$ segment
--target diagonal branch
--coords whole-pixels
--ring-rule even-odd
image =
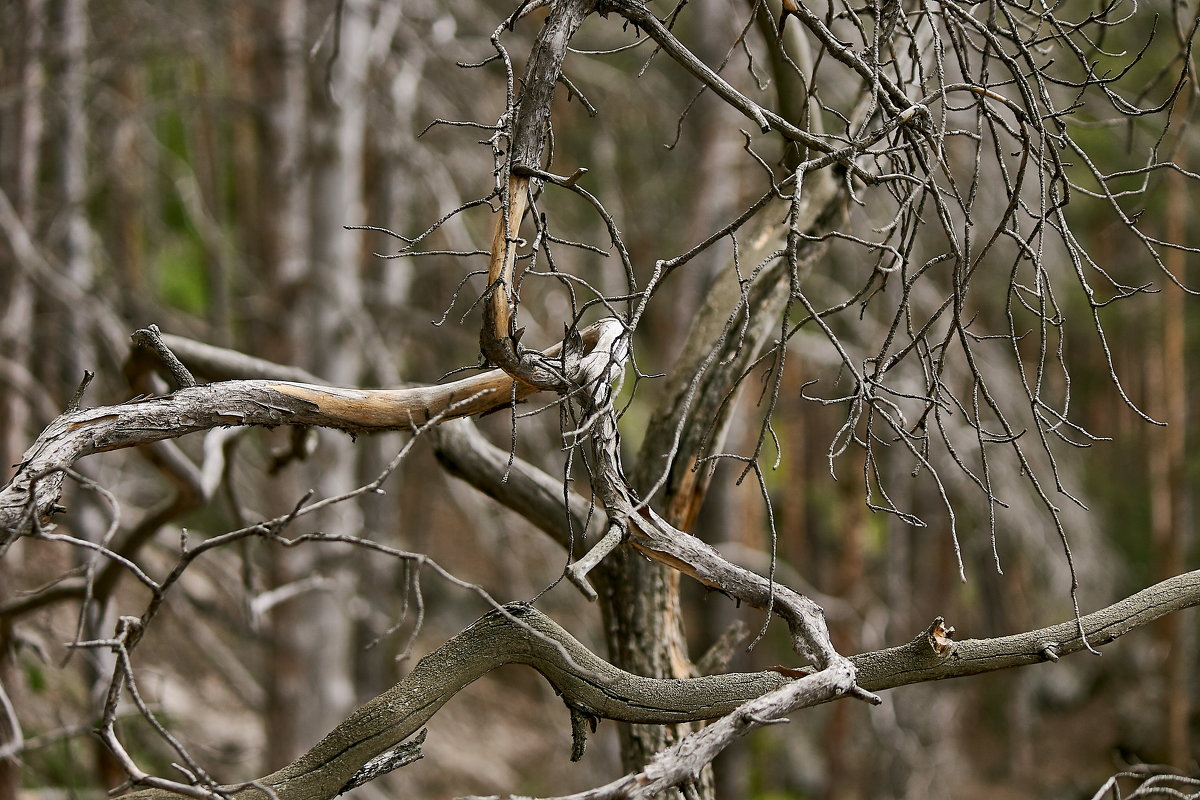
[[[469,419],[461,419],[431,429],[428,433],[438,460],[447,471],[526,519],[547,534],[567,551],[572,547],[572,537],[595,539],[599,534],[601,515],[591,510],[586,500],[565,488],[562,480],[492,444]]]

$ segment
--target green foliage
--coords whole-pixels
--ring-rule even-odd
[[[195,236],[176,236],[162,247],[154,260],[154,282],[156,295],[167,305],[191,314],[202,314],[208,306],[209,298],[204,249]]]
[[[46,677],[40,665],[31,662],[24,665],[26,684],[29,690],[35,694],[40,694],[44,692],[47,686]]]
[[[89,779],[87,766],[89,761],[82,739],[65,739],[51,746],[27,753],[22,757],[28,769],[23,771],[22,782],[26,788],[33,789],[48,786],[63,787],[69,790],[76,790],[84,786]]]

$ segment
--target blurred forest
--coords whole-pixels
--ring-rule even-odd
[[[92,371],[82,402],[95,407],[168,390],[140,366],[129,335],[153,323],[166,333],[258,357],[340,387],[428,384],[479,362],[479,307],[495,216],[485,203],[450,218],[421,243],[421,257],[388,258],[406,245],[373,226],[412,237],[490,192],[499,179],[488,130],[434,120],[494,123],[505,113],[506,77],[490,38],[517,3],[416,0],[138,2],[134,0],[4,0],[0,23],[0,484]],[[787,371],[763,358],[736,393],[720,452],[759,456],[763,468],[745,477],[743,460],[720,460],[706,497],[684,526],[733,560],[807,594],[824,607],[836,648],[846,655],[908,642],[940,614],[964,637],[991,638],[1072,619],[1164,578],[1200,567],[1197,526],[1200,306],[1161,271],[1102,199],[1077,192],[1068,210],[1074,236],[1123,284],[1148,288],[1102,308],[1103,339],[1077,286],[1055,297],[1065,324],[1040,344],[1060,354],[1070,373],[1049,377],[1087,447],[1056,449],[1052,481],[1079,499],[1047,512],[1017,459],[991,461],[988,495],[954,467],[935,482],[906,449],[845,447],[846,406],[817,400],[849,391],[842,353],[812,325],[786,341]],[[332,541],[290,548],[248,538],[194,562],[138,651],[139,690],[160,721],[221,782],[243,781],[284,764],[489,608],[478,588],[497,601],[531,600],[599,654],[607,652],[604,620],[562,573],[569,557],[559,542],[441,468],[429,436],[232,427],[81,460],[63,498],[59,527],[80,541],[116,543],[149,571],[169,569],[182,540],[197,541],[287,513],[311,490],[322,499],[369,484],[412,439],[413,445],[381,488],[304,518],[299,529],[360,536],[429,561],[397,560]],[[1200,640],[1195,609],[1170,616],[1092,655],[971,678],[890,689],[879,708],[846,700],[806,710],[737,742],[714,764],[717,798],[1091,797],[1114,772],[1152,763],[1200,777]],[[639,276],[719,230],[761,195],[787,152],[654,47],[618,18],[590,17],[577,36],[554,104],[553,173],[588,169],[578,184],[601,199]],[[110,636],[118,616],[142,613],[144,587],[97,566],[89,549],[26,536],[0,557],[0,747],[21,730],[21,747],[0,765],[0,800],[98,796],[127,778],[91,733],[114,670],[111,653],[67,644]],[[572,764],[569,714],[534,672],[510,665],[466,688],[429,723],[424,759],[353,791],[353,798],[568,794],[622,773],[618,723],[602,722],[582,761]],[[722,243],[671,275],[637,324],[622,400],[622,450],[637,455],[693,322],[732,254]],[[771,100],[786,81],[767,44],[779,7],[756,29],[753,1],[690,0],[672,16],[672,33],[746,94]],[[857,242],[842,237],[814,256],[805,280],[817,308],[855,299],[827,324],[855,358],[866,359],[893,330],[898,282],[860,292],[879,271]],[[558,246],[521,290],[523,343],[546,348],[575,317],[574,291],[615,298],[628,290],[622,264],[594,249]],[[1154,1],[1108,31],[1104,51],[1137,55],[1125,95],[1156,107],[1183,71],[1195,8]],[[1195,166],[1194,82],[1167,109],[1111,127],[1081,123],[1073,135],[1108,172],[1157,157]],[[727,669],[746,671],[795,662],[786,633],[773,627],[747,652],[765,614],[684,579],[679,586],[686,654],[695,663],[737,622],[746,632]],[[1177,170],[1130,173],[1135,221],[1149,238],[1193,246],[1198,186]],[[558,412],[523,415],[553,400],[538,399],[477,421],[490,442],[560,478],[569,471]],[[581,197],[562,191],[542,199],[561,238],[609,249],[606,223]],[[1009,261],[974,276],[972,315],[982,329],[1008,329]],[[148,770],[177,777],[172,749],[130,708],[119,729],[128,750]],[[871,239],[894,210],[849,201],[845,228]],[[519,70],[546,13],[536,9],[503,36]],[[1200,286],[1194,252],[1163,247],[1164,266],[1186,287]],[[1000,356],[985,364],[1001,402],[1026,379]],[[1009,202],[994,174],[973,184],[982,212]],[[938,231],[911,241],[916,264],[936,252]],[[920,285],[910,302],[934,308],[946,297]],[[975,157],[955,144],[944,155],[952,167]],[[1037,343],[1023,368],[1042,379]],[[1046,261],[1070,273],[1068,255],[1051,251]],[[1080,18],[1103,4],[1069,0]],[[823,88],[832,107],[850,87]]]

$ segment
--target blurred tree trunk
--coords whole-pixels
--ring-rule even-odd
[[[190,141],[191,169],[195,177],[196,190],[192,199],[192,216],[201,241],[204,245],[207,283],[207,319],[211,342],[228,348],[232,343],[232,309],[231,286],[234,268],[222,199],[222,169],[227,160],[221,150],[218,115],[214,105],[214,90],[209,72],[220,74],[220,63],[214,64],[207,58],[199,58],[193,66],[192,75],[198,100],[192,121],[188,126]]]
[[[46,73],[44,62],[46,33],[44,0],[27,0],[16,9],[7,3],[4,13],[7,31],[5,51],[13,55],[14,62],[5,74],[16,78],[11,85],[6,81],[3,89],[15,99],[4,115],[3,139],[17,143],[12,148],[1,148],[3,186],[14,193],[8,198],[21,224],[32,233],[37,230],[38,176],[45,129],[45,112],[42,104]],[[0,355],[4,360],[0,383],[5,389],[0,396],[0,484],[6,482],[29,442],[33,374],[31,369],[34,293],[33,284],[24,270],[17,268],[0,271]]]
[[[1160,347],[1151,349],[1159,355],[1152,366],[1150,397],[1158,401],[1157,417],[1168,426],[1150,431],[1149,463],[1152,534],[1157,561],[1157,579],[1173,576],[1186,571],[1192,516],[1186,485],[1188,426],[1188,362],[1186,351],[1185,293],[1177,286],[1167,283],[1162,292],[1163,314]],[[1164,746],[1167,763],[1185,770],[1193,758],[1190,733],[1196,640],[1195,632],[1174,615],[1160,622],[1159,633],[1163,646],[1163,686]],[[1180,173],[1173,171],[1168,175],[1167,234],[1169,241],[1187,243],[1191,205],[1186,181]],[[1187,253],[1173,248],[1166,251],[1165,265],[1178,279],[1187,282]],[[1175,162],[1186,170],[1185,155],[1180,148]]]
[[[300,323],[303,329],[295,331],[307,339],[312,370],[338,385],[356,385],[362,369],[361,336],[363,302],[360,234],[343,226],[363,224],[363,160],[366,125],[365,83],[373,1],[346,0],[331,37],[318,62],[310,72],[311,120],[311,221],[308,240],[311,258],[307,304],[311,311]],[[332,57],[326,74],[324,61]]]
[[[365,211],[363,165],[367,113],[366,102],[369,45],[376,0],[345,0],[329,38],[316,63],[310,69],[311,182],[309,239],[310,258],[306,302],[313,311],[292,332],[298,342],[305,342],[310,369],[337,385],[362,385],[364,368],[362,332],[366,326],[364,303],[361,234],[344,226],[362,224]],[[343,610],[327,598],[309,593],[298,600],[308,622],[309,680],[321,687],[300,720],[314,740],[352,709],[356,696],[353,686],[353,628],[345,623]],[[307,476],[327,494],[349,491],[364,481],[359,472],[360,456],[348,436],[323,434],[317,458],[303,466]],[[321,523],[330,529],[363,532],[363,511],[358,503],[337,505]],[[338,554],[320,571],[334,577],[355,569],[359,553]],[[337,592],[352,582],[336,583]]]
[[[284,0],[231,8],[233,36],[230,53],[233,91],[255,109],[255,126],[234,125],[233,154],[238,165],[237,222],[245,254],[258,268],[234,301],[247,323],[248,350],[278,362],[303,366],[335,384],[356,385],[364,380],[360,341],[363,311],[360,235],[342,227],[364,221],[363,149],[366,132],[365,86],[373,5],[347,2],[334,23],[334,5]],[[265,766],[284,764],[339,720],[356,698],[352,686],[352,627],[345,625],[337,593],[344,558],[314,549],[269,549],[263,551],[265,588],[279,588],[313,576],[335,579],[273,606],[264,621],[264,671],[267,675]],[[321,433],[315,463],[294,462],[263,484],[258,499],[276,509],[291,507],[310,489],[325,497],[358,486],[357,458],[349,440],[339,434]],[[341,504],[311,524],[330,530],[361,530],[362,512],[352,504]],[[281,435],[266,437],[277,452],[297,446],[302,439]]]
[[[59,219],[55,222],[62,231],[61,256],[66,280],[89,294],[94,284],[94,235],[88,212],[90,164],[89,151],[92,129],[89,107],[91,19],[88,0],[63,0],[58,19],[58,58],[55,86],[60,105],[59,116],[58,165]],[[92,315],[64,306],[59,310],[63,320],[53,347],[59,367],[52,389],[64,404],[74,393],[86,373],[97,368]],[[85,653],[82,662],[95,713],[99,715],[115,661],[110,651],[95,650]],[[81,539],[99,543],[107,524],[86,492],[77,491],[70,503],[75,513],[72,534]],[[93,603],[84,609],[83,639],[98,639],[112,634],[112,611],[105,603]],[[114,787],[124,781],[125,773],[98,740],[93,745],[98,780],[102,786]],[[81,567],[92,558],[84,549],[74,553]]]
[[[0,13],[4,52],[13,60],[0,75],[0,91],[11,98],[0,115],[0,140],[15,142],[13,147],[0,148],[0,185],[14,193],[8,199],[20,224],[33,233],[37,228],[38,173],[45,128],[45,113],[42,104],[46,73],[46,30],[44,0],[27,0],[19,4],[5,4]],[[0,358],[4,359],[0,374],[0,483],[5,484],[29,443],[32,395],[35,381],[32,368],[34,286],[25,271],[19,267],[0,271]],[[17,672],[14,668],[12,630],[8,623],[0,625],[0,688],[15,692]],[[20,787],[19,768],[16,759],[0,759],[0,800],[15,800]],[[19,546],[0,565],[0,603],[9,598],[10,571],[23,558]],[[13,253],[0,251],[0,259],[13,263]]]
[[[305,315],[286,313],[298,300],[308,268],[309,188],[306,146],[308,123],[306,42],[308,26],[307,4],[301,0],[284,0],[233,8],[235,30],[249,31],[247,43],[234,45],[234,75],[247,60],[255,83],[250,91],[258,115],[253,147],[246,144],[244,133],[238,134],[239,162],[255,169],[238,195],[243,206],[239,216],[246,248],[259,268],[255,281],[246,276],[249,296],[243,301],[251,350],[279,363],[301,364],[303,339],[296,339],[294,325]],[[265,629],[262,672],[266,677],[263,766],[270,769],[293,758],[305,746],[306,738],[297,718],[311,689],[306,652],[297,632],[304,627],[304,614],[295,600],[276,604],[261,622]],[[265,550],[264,588],[279,588],[304,577],[308,558],[292,550]],[[261,492],[274,509],[296,503],[310,485],[293,468],[262,485]],[[266,437],[283,448],[286,437]],[[248,13],[251,24],[244,26],[236,18]]]
[[[63,0],[58,46],[60,63],[56,89],[61,105],[59,136],[59,175],[62,217],[58,222],[63,231],[62,253],[67,280],[88,291],[93,285],[92,251],[92,232],[87,212],[88,172],[88,146],[91,128],[87,111],[87,90],[90,68],[88,60],[89,29],[88,0]],[[64,313],[61,341],[56,349],[61,355],[61,388],[75,388],[86,370],[96,367],[87,314]]]
[[[246,179],[239,186],[239,197],[244,207],[240,217],[246,249],[260,268],[255,282],[247,276],[251,304],[241,312],[248,318],[248,333],[265,357],[283,363],[296,363],[298,343],[282,326],[293,308],[308,270],[309,207],[307,149],[308,120],[306,39],[308,26],[307,4],[301,0],[281,0],[273,3],[252,3],[249,24],[239,22],[247,9],[235,4],[233,27],[249,40],[235,45],[233,72],[235,82],[241,74],[253,75],[254,87],[240,89],[255,111],[257,148],[247,144],[245,132],[237,133],[239,173]]]
[[[152,208],[147,191],[147,170],[144,161],[149,155],[144,129],[145,89],[145,70],[139,61],[131,59],[114,64],[115,73],[106,87],[112,98],[106,150],[109,156],[106,173],[112,200],[106,238],[118,293],[118,312],[124,319],[147,321],[153,307],[148,289],[145,244],[148,206]]]
[[[420,215],[419,196],[411,189],[421,179],[409,155],[417,132],[412,127],[424,82],[429,50],[420,44],[420,15],[427,10],[407,4],[382,3],[370,34],[366,69],[371,70],[371,85],[384,87],[368,106],[363,140],[362,221],[384,225],[393,229],[408,229]],[[363,259],[361,316],[369,323],[363,348],[368,355],[360,372],[360,381],[371,386],[397,386],[410,374],[405,344],[413,304],[409,292],[414,267],[409,259]],[[389,598],[353,621],[351,652],[356,701],[364,701],[399,678],[399,664],[381,654],[400,650],[400,646],[386,640],[378,650],[369,647],[395,625],[394,609],[407,603],[408,566],[352,555],[359,595]],[[403,529],[396,521],[411,499],[423,497],[430,491],[427,474],[414,470],[389,491],[390,499],[362,504],[363,527],[371,536],[398,548],[410,548]],[[368,480],[381,473],[398,448],[394,436],[377,436],[358,440],[356,445],[359,476]],[[361,247],[372,238],[364,232],[355,232],[354,241]]]

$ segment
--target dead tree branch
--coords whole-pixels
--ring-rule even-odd
[[[849,690],[856,672],[858,685],[876,691],[913,683],[963,676],[1049,661],[1085,649],[1074,620],[1012,636],[953,642],[935,625],[907,645],[850,657],[839,682],[826,672],[807,674],[784,668],[755,673],[733,673],[688,679],[650,679],[624,672],[597,656],[550,619],[528,605],[514,604],[492,611],[425,658],[403,680],[356,711],[310,751],[278,771],[228,793],[240,800],[265,800],[267,788],[280,800],[326,800],[333,797],[365,764],[415,734],[457,691],[491,670],[506,664],[525,664],[539,671],[562,695],[567,706],[594,717],[650,724],[723,719],[672,747],[641,773],[626,776],[608,786],[571,796],[569,800],[596,800],[612,797],[647,797],[685,781],[735,738],[794,711],[831,700]],[[1193,571],[1162,582],[1081,619],[1091,644],[1100,646],[1172,612],[1200,605],[1200,571]],[[158,788],[127,794],[128,800],[162,800],[176,795]]]
[[[231,381],[184,388],[173,394],[136,400],[117,405],[67,411],[52,422],[27,451],[15,476],[0,492],[0,555],[17,536],[29,534],[48,521],[61,493],[64,469],[91,454],[147,444],[219,427],[300,425],[330,428],[356,435],[391,430],[412,430],[434,419],[447,420],[482,413],[524,398],[538,390],[532,385],[516,382],[502,371],[495,370],[447,384],[397,389],[349,389],[284,381],[262,380]],[[595,328],[581,333],[582,347],[595,343]],[[550,360],[561,351],[558,346],[538,355]]]

